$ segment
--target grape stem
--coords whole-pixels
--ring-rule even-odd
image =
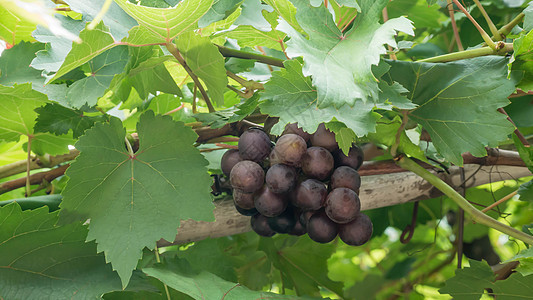
[[[480,48],[466,50],[442,55],[419,60],[416,62],[446,62],[459,60],[477,57],[481,56],[494,55],[502,55],[508,52],[513,51],[513,44],[511,43],[498,42],[496,51],[488,46]]]
[[[430,183],[451,199],[467,213],[471,216],[472,221],[485,225],[533,246],[533,236],[506,225],[494,219],[480,211],[473,206],[463,197],[456,191],[438,177],[415,162],[406,156],[402,156],[397,160],[397,164],[403,168],[412,172],[418,175]]]

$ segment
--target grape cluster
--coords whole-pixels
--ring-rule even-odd
[[[371,238],[373,226],[370,218],[360,212],[360,201],[358,196],[361,183],[360,177],[357,171],[363,162],[363,152],[354,144],[346,156],[338,147],[334,134],[325,128],[324,124],[320,124],[315,134],[307,134],[295,124],[288,124],[274,146],[265,132],[256,128],[249,129],[241,135],[237,149],[228,150],[222,157],[221,168],[224,174],[230,178],[235,206],[240,213],[251,217],[251,226],[256,233],[262,236],[270,237],[277,233],[300,235],[307,233],[312,240],[321,243],[331,242],[337,235],[347,244],[358,246],[367,242]]]

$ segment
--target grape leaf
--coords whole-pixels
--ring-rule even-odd
[[[226,76],[226,71],[224,65],[224,58],[219,52],[217,47],[213,45],[208,37],[202,37],[192,32],[188,32],[178,37],[176,41],[177,47],[184,57],[188,65],[197,76],[203,80],[208,90],[210,97],[220,106],[224,105],[224,90],[228,84],[228,80]]]
[[[290,1],[286,0],[265,0],[264,2],[273,8],[276,13],[280,16],[293,28],[302,34],[304,31],[298,23],[296,16],[296,9]]]
[[[22,135],[31,136],[32,142],[32,150],[39,154],[48,153],[54,155],[68,152],[67,145],[73,143],[69,135],[57,136],[47,133],[34,133],[34,126],[37,115],[34,109],[44,105],[48,102],[45,95],[31,89],[31,84],[25,84],[19,85],[15,84],[14,87],[5,87],[0,85],[0,140],[11,141],[18,141]]]
[[[495,275],[486,262],[481,262],[473,260],[469,260],[470,264],[470,268],[459,269],[455,271],[456,276],[447,280],[444,287],[439,290],[439,292],[449,294],[455,299],[462,300],[479,299],[483,293],[485,288],[491,288],[493,295],[500,299],[530,299],[533,285],[533,275],[523,276],[518,273],[514,273],[505,280],[494,281]]]
[[[437,150],[449,161],[459,166],[463,165],[462,153],[469,152],[475,156],[486,156],[485,146],[493,145],[506,138],[514,129],[511,123],[507,121],[505,115],[497,112],[497,108],[502,107],[508,104],[507,96],[511,94],[515,89],[512,81],[507,79],[506,58],[494,56],[488,56],[454,62],[433,64],[429,63],[423,63],[391,61],[392,66],[390,73],[392,79],[400,83],[410,91],[409,97],[414,103],[420,105],[409,113],[410,118],[420,124],[428,131]]]
[[[533,202],[533,180],[532,180],[521,185],[518,190],[518,194],[520,197],[519,199],[523,201],[528,201]]]
[[[224,110],[219,110],[213,113],[198,113],[194,115],[197,120],[212,128],[220,128],[229,123],[237,122],[242,120],[246,117],[253,113],[257,107],[259,98],[258,93],[253,96],[242,103],[233,108],[229,108]]]
[[[200,18],[198,22],[198,26],[202,28],[207,26],[215,22],[225,19],[235,11],[244,0],[214,0],[212,5],[210,9]]]
[[[186,274],[182,272],[171,270],[164,266],[158,265],[151,268],[142,269],[147,275],[158,279],[170,287],[198,300],[209,299],[225,299],[229,300],[254,299],[301,299],[300,297],[285,295],[280,295],[272,293],[260,291],[253,291],[239,284],[227,281],[211,273],[204,271],[198,274]]]
[[[8,9],[0,5],[0,39],[5,41],[14,45],[22,41],[32,41],[32,32],[35,28],[35,24],[23,19],[9,11]]]
[[[518,38],[513,41],[513,48],[514,50],[512,63],[510,64],[511,70],[515,71],[519,71],[523,72],[523,76],[517,87],[525,91],[533,90],[533,55],[531,45],[533,42],[533,31],[530,31],[529,33]]]
[[[102,21],[109,29],[109,31],[115,40],[120,40],[127,36],[130,29],[138,24],[136,21],[122,10],[115,2],[111,2],[106,12],[102,17]],[[64,0],[72,10],[83,14],[84,18],[88,21],[93,20],[100,12],[105,4],[105,0],[94,0],[90,1],[80,0]]]
[[[33,37],[38,41],[46,44],[44,49],[37,52],[36,56],[31,63],[32,67],[39,70],[44,70],[48,73],[57,71],[72,48],[72,40],[54,35],[50,30],[42,26],[37,26],[37,28],[33,33]],[[55,16],[63,26],[73,34],[79,35],[80,31],[84,29],[86,24],[86,19],[79,20],[75,20],[59,14]]]
[[[265,84],[265,90],[260,97],[264,100],[260,105],[261,111],[271,116],[276,116],[280,117],[279,121],[271,130],[272,134],[278,135],[281,134],[286,124],[298,122],[298,124],[304,131],[314,133],[321,122],[329,122],[334,118],[338,121],[343,123],[358,136],[363,136],[370,132],[374,132],[376,120],[379,118],[379,114],[372,112],[373,104],[368,103],[364,104],[359,100],[354,107],[344,106],[339,109],[332,106],[321,108],[317,107],[317,94],[316,89],[312,86],[310,77],[304,77],[302,73],[302,64],[296,60],[284,61],[285,68],[272,73],[272,79]]]
[[[215,37],[224,37],[229,38],[236,39],[238,44],[242,47],[251,47],[260,46],[267,47],[273,49],[282,50],[281,44],[282,44],[286,34],[278,30],[264,31],[259,30],[250,25],[241,25],[230,31],[223,31],[215,35]]]
[[[57,220],[57,213],[48,213],[48,208],[44,207],[38,209],[22,211],[17,202],[0,208],[0,223],[2,228],[0,235],[0,298],[5,299],[95,299],[100,297],[103,293],[114,290],[121,290],[119,278],[106,263],[103,255],[96,253],[96,245],[92,242],[86,243],[87,228],[78,223],[61,226],[53,226]]]
[[[80,39],[82,39],[82,43],[78,44],[74,43],[71,50],[64,60],[57,72],[50,80],[50,82],[55,80],[66,74],[79,66],[88,62],[92,59],[115,46],[113,38],[109,31],[109,28],[105,26],[101,21],[93,30],[88,30],[87,28],[81,31],[79,35]]]
[[[181,91],[165,66],[163,62],[175,59],[171,56],[163,56],[161,57],[152,57],[142,62],[136,67],[130,70],[129,75],[131,83],[142,99],[146,99],[150,93],[157,96],[157,92],[161,92],[178,95],[181,95]]]
[[[331,121],[333,122],[326,123],[325,125],[327,129],[335,133],[335,139],[340,149],[348,156],[349,151],[352,146],[352,144],[356,142],[356,135],[351,129],[347,128],[345,124],[341,122]]]
[[[290,26],[285,22],[281,22],[277,29],[287,33],[291,38],[287,43],[287,53],[291,56],[303,56],[305,63],[303,71],[305,75],[312,75],[313,85],[317,87],[318,95],[317,103],[318,107],[325,107],[333,105],[340,107],[346,104],[353,106],[358,99],[365,102],[369,99],[377,99],[379,89],[375,78],[371,71],[372,65],[377,65],[380,60],[380,55],[387,53],[384,44],[396,47],[394,36],[398,30],[414,36],[411,22],[403,17],[388,20],[385,24],[381,25],[378,22],[381,16],[381,11],[389,1],[385,0],[375,1],[369,0],[361,1],[360,5],[362,11],[355,20],[352,28],[344,34],[335,24],[331,14],[323,5],[317,8],[310,5],[307,1],[298,0],[293,2],[297,8],[296,18],[299,24],[308,33],[308,38]]]
[[[533,3],[531,2],[530,1],[527,7],[523,12],[525,16],[524,17],[524,25],[523,23],[524,30],[528,31],[533,30]]]
[[[267,31],[271,30],[271,25],[266,19],[263,14],[263,10],[268,11],[272,11],[272,8],[264,4],[258,0],[244,0],[241,6],[241,13],[239,17],[235,20],[234,25],[249,25],[261,31]]]
[[[202,16],[206,14],[213,4],[213,0],[185,0],[179,3],[176,7],[170,8],[154,8],[141,6],[131,3],[126,0],[114,0],[123,10],[137,21],[140,25],[135,27],[129,32],[129,36],[126,41],[133,44],[162,43],[166,43],[170,42],[181,34],[198,28],[198,22]]]
[[[57,101],[61,103],[65,102],[67,86],[64,84],[53,84],[45,85],[45,77],[42,76],[41,71],[31,68],[30,64],[35,57],[35,53],[43,49],[44,45],[37,43],[22,42],[9,49],[5,50],[0,58],[0,84],[11,86],[16,83],[23,84],[28,82],[32,82],[32,88],[37,91],[46,94],[49,100]]]
[[[124,146],[125,132],[120,121],[114,117],[109,123],[97,124],[86,132],[75,145],[81,153],[66,172],[69,179],[62,193],[63,197],[59,222],[61,224],[90,219],[88,241],[97,239],[98,251],[104,251],[106,258],[118,272],[124,286],[126,286],[145,246],[153,250],[158,239],[174,240],[180,220],[189,219],[212,221],[213,217],[210,190],[211,181],[206,168],[207,162],[193,145],[197,137],[193,131],[179,122],[173,122],[169,116],[154,116],[153,112],[147,111],[140,118],[137,128],[140,144],[139,150],[131,157]]]
[[[49,103],[44,106],[36,108],[35,110],[38,114],[34,128],[36,132],[50,132],[58,135],[67,134],[71,130],[75,139],[82,135],[86,129],[90,128],[97,122],[102,122],[106,120],[106,116],[101,115],[97,116],[90,116],[84,115],[84,112],[80,110],[70,109],[55,103]]]

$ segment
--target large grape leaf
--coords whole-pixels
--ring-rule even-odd
[[[131,84],[133,85],[141,98],[146,99],[149,93],[155,95],[158,91],[171,94],[181,95],[181,92],[179,88],[164,64],[165,61],[173,60],[173,56],[163,56],[161,57],[152,57],[142,62],[136,67],[130,70],[129,75]]]
[[[422,63],[393,61],[390,73],[392,79],[400,83],[410,91],[409,98],[419,106],[410,112],[410,118],[422,125],[429,133],[436,148],[446,159],[457,165],[463,165],[462,153],[469,152],[477,157],[486,155],[485,146],[494,145],[503,140],[513,131],[513,127],[503,114],[497,112],[497,108],[502,107],[508,104],[507,96],[511,94],[515,88],[513,82],[507,78],[506,58],[494,56],[488,56],[447,63]]]
[[[211,273],[204,271],[198,274],[188,274],[179,271],[171,270],[164,265],[158,265],[151,268],[142,269],[147,275],[158,279],[170,287],[187,295],[196,300],[213,299],[241,300],[242,299],[302,299],[299,297],[286,295],[282,295],[261,291],[254,291],[237,283],[227,281]]]
[[[208,37],[202,37],[191,31],[180,36],[176,40],[176,44],[189,66],[196,75],[202,79],[207,87],[210,97],[221,107],[224,103],[224,90],[228,83],[224,62],[224,58],[218,50],[218,48],[211,43]]]
[[[11,141],[17,141],[24,135],[32,139],[32,150],[40,154],[48,153],[54,155],[68,152],[67,146],[72,143],[72,139],[67,135],[58,136],[48,133],[38,133],[34,132],[34,125],[37,114],[34,110],[39,107],[45,105],[48,101],[45,95],[31,89],[31,83],[19,85],[15,84],[14,87],[10,87],[0,86],[0,140]]]
[[[469,260],[470,264],[470,268],[458,269],[455,276],[447,280],[445,286],[439,290],[439,292],[449,294],[455,299],[460,300],[476,300],[480,298],[486,288],[492,289],[492,294],[498,299],[531,299],[533,290],[533,275],[523,276],[518,273],[514,273],[505,280],[494,281],[495,275],[486,262],[481,262],[473,260]]]
[[[225,19],[235,11],[244,0],[214,0],[212,5],[210,9],[200,18],[198,22],[198,26],[203,28],[215,22]]]
[[[300,237],[295,244],[288,243],[284,240],[277,240],[261,238],[259,245],[259,249],[265,252],[269,259],[282,274],[282,280],[287,287],[295,290],[298,295],[311,295],[320,296],[319,291],[319,287],[336,294],[342,298],[343,294],[343,283],[333,281],[328,277],[327,264],[327,260],[334,252],[336,248],[334,244],[319,244],[306,237]]]
[[[79,223],[69,224],[62,226],[54,226],[57,220],[57,213],[48,213],[46,206],[38,209],[22,211],[17,202],[0,208],[0,254],[0,298],[5,299],[96,299],[106,292],[121,289],[120,281],[118,277],[106,263],[103,255],[96,253],[96,245],[92,242],[86,243],[87,228]]]
[[[317,94],[316,89],[312,86],[311,79],[302,75],[302,64],[295,60],[291,60],[284,63],[285,68],[274,72],[270,81],[265,84],[265,90],[261,96],[264,100],[260,105],[261,111],[271,116],[276,116],[280,118],[278,123],[271,130],[272,134],[280,135],[286,124],[296,122],[304,131],[312,133],[316,131],[319,123],[332,121],[334,118],[338,121],[343,123],[358,136],[363,136],[370,132],[375,132],[376,121],[380,116],[372,111],[374,104],[358,102],[352,107],[346,106],[338,109],[333,106],[322,108],[317,106]]]
[[[185,0],[181,2],[176,6],[172,8],[156,8],[141,6],[131,3],[126,0],[114,0],[123,10],[137,21],[140,25],[135,27],[130,31],[129,36],[126,41],[133,44],[162,43],[168,43],[181,34],[198,28],[198,22],[209,10],[213,4],[213,0]]]
[[[303,56],[305,64],[303,71],[305,75],[312,75],[313,84],[317,89],[318,93],[317,106],[324,107],[334,105],[340,108],[345,104],[352,106],[359,100],[366,102],[369,98],[374,100],[378,98],[379,89],[371,68],[379,63],[381,54],[386,54],[385,44],[396,47],[395,35],[398,30],[414,36],[411,22],[403,17],[388,20],[384,25],[379,24],[382,10],[389,1],[385,0],[374,1],[370,0],[360,1],[361,13],[357,15],[352,28],[344,34],[335,24],[332,15],[324,6],[314,7],[307,1],[301,0],[292,1],[297,8],[296,18],[299,24],[307,33],[308,37],[302,34],[285,22],[281,22],[277,29],[286,32],[291,38],[287,43],[287,53],[291,56]]]
[[[0,39],[1,39],[13,45],[18,43],[22,41],[31,41],[32,37],[31,33],[35,28],[35,24],[24,19],[9,10],[1,5],[0,6]]]
[[[106,258],[118,272],[124,286],[126,286],[144,248],[153,249],[159,239],[173,240],[181,220],[188,219],[213,221],[213,205],[211,201],[210,190],[211,181],[206,168],[207,162],[193,145],[198,135],[182,123],[172,121],[170,116],[154,116],[153,112],[147,111],[140,118],[137,128],[140,144],[139,150],[131,157],[124,144],[125,130],[119,120],[114,118],[108,123],[97,124],[86,132],[75,145],[81,153],[66,172],[69,179],[64,190],[59,223],[63,224],[90,219],[88,241],[96,240],[99,251],[104,251]]]
[[[273,8],[275,12],[285,20],[290,26],[298,31],[298,32],[303,33],[304,31],[298,23],[296,16],[296,9],[292,3],[288,0],[265,0],[264,2]]]
[[[523,12],[525,16],[524,17],[524,22],[523,26],[526,31],[528,31],[533,30],[533,2],[529,2],[528,6]]]
[[[529,33],[518,38],[513,41],[513,48],[514,50],[512,63],[510,64],[512,71],[519,71],[523,72],[522,80],[518,83],[517,87],[525,91],[533,90],[533,49],[532,45],[533,41],[533,31],[530,31]]]

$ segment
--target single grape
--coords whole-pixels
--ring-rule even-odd
[[[323,122],[318,127],[316,131],[316,132],[311,135],[310,140],[312,146],[321,147],[325,148],[326,149],[331,152],[337,149],[338,145],[335,139],[335,134],[327,129],[326,128]]]
[[[298,135],[303,138],[306,142],[309,141],[311,135],[303,130],[303,129],[298,127],[298,123],[291,123],[286,125],[282,135],[290,134],[294,134]]]
[[[305,211],[308,210],[317,210],[324,206],[327,194],[327,189],[323,183],[315,179],[307,179],[296,186],[295,192],[291,200],[293,205]]]
[[[361,148],[354,144],[353,144],[349,151],[347,157],[340,149],[336,150],[333,154],[335,161],[335,166],[348,166],[356,170],[360,168],[363,163],[364,159],[364,154]]]
[[[339,224],[347,223],[355,219],[359,213],[361,204],[358,196],[353,190],[346,188],[341,187],[333,190],[329,193],[327,197],[325,211],[328,217],[333,221]]]
[[[254,203],[254,194],[252,193],[245,193],[241,190],[237,189],[233,189],[233,196],[234,204],[239,207],[243,209],[250,209],[255,208]]]
[[[311,178],[315,178],[319,180],[324,180],[328,178],[333,170],[334,166],[334,162],[333,157],[329,151],[324,148],[320,147],[311,147],[307,149],[307,150],[302,160],[302,170],[304,174]]]
[[[293,166],[299,167],[301,162],[302,158],[306,152],[307,148],[307,144],[303,138],[295,134],[287,134],[281,136],[274,147],[272,152],[275,152],[278,159],[283,163],[288,165]]]
[[[221,159],[221,169],[224,175],[229,176],[230,176],[231,169],[232,169],[234,165],[242,160],[237,149],[228,149],[224,154]]]
[[[347,166],[341,166],[334,170],[331,176],[330,185],[331,190],[341,187],[348,188],[359,194],[359,190],[361,185],[361,180],[360,176],[358,172],[352,168]]]
[[[257,214],[258,214],[258,212],[255,208],[255,207],[251,209],[244,209],[238,206],[234,203],[234,205],[236,209],[241,215],[248,216],[253,216]]]
[[[315,241],[319,243],[327,243],[333,240],[337,236],[338,230],[338,225],[330,219],[328,217],[322,209],[312,215],[307,223],[307,232],[310,238]]]
[[[239,152],[242,159],[251,161],[260,162],[266,158],[270,154],[272,145],[268,135],[260,129],[255,128],[251,128],[246,131],[240,136],[238,144]]]
[[[268,237],[275,235],[275,232],[269,227],[267,217],[264,216],[260,214],[257,214],[251,217],[251,226],[252,228],[258,235]]]
[[[297,221],[294,226],[292,230],[287,234],[291,235],[298,236],[304,235],[307,232],[305,228],[303,226],[299,221]]]
[[[292,209],[286,209],[283,213],[277,216],[268,218],[268,223],[271,229],[278,233],[289,233],[294,227],[297,222],[295,215]]]
[[[297,177],[296,170],[292,167],[288,166],[284,164],[277,164],[268,169],[265,178],[266,185],[273,193],[284,193],[288,192],[293,189],[296,183]]]
[[[300,213],[299,218],[299,223],[305,228],[307,228],[307,224],[310,218],[313,214],[317,212],[318,211],[304,211]]]
[[[356,219],[348,223],[339,225],[339,236],[343,242],[349,245],[358,246],[365,244],[372,236],[373,229],[373,225],[369,217],[363,213],[359,213],[356,218]]]
[[[232,169],[230,173],[230,180],[231,184],[234,189],[238,189],[245,193],[252,193],[258,190],[263,186],[264,180],[265,175],[263,169],[257,163],[250,161],[246,160],[237,163]]]
[[[271,152],[268,157],[269,165],[271,168],[274,165],[281,163],[282,163],[281,159],[279,158],[277,153],[275,152],[277,151],[271,151]]]
[[[272,192],[269,188],[265,186],[258,192],[254,200],[255,207],[258,211],[258,212],[267,217],[274,217],[279,215],[284,212],[288,204],[288,198],[283,194],[277,194]]]

